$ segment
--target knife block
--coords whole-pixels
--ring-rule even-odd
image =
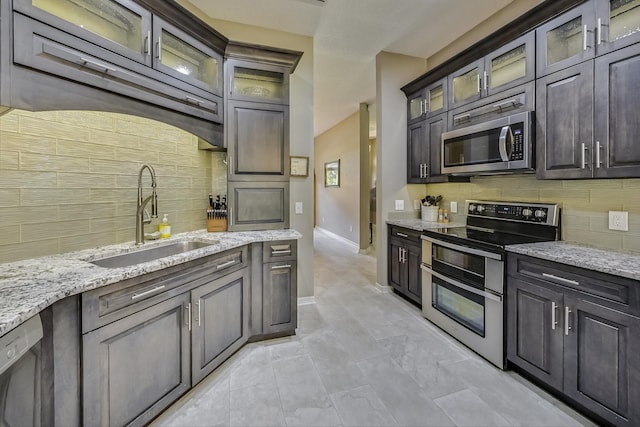
[[[214,217],[216,218],[207,217],[207,232],[218,232],[227,231],[227,217]]]

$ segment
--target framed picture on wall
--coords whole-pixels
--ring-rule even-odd
[[[309,169],[309,157],[303,156],[290,156],[290,175],[296,177],[294,176],[301,177],[307,177]]]
[[[337,160],[324,163],[324,179],[325,187],[340,187],[340,159]]]

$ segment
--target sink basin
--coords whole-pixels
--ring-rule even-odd
[[[92,264],[108,268],[114,268],[125,267],[147,262],[166,257],[198,249],[213,245],[216,242],[184,241],[161,246],[152,247],[147,249],[143,249],[127,253],[90,261]]]

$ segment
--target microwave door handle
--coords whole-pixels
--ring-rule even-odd
[[[512,144],[513,136],[510,125],[502,127],[499,139],[499,150],[502,161],[506,162],[509,161],[510,153]],[[507,145],[507,139],[509,139],[509,143]]]

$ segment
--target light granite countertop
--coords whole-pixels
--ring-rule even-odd
[[[386,224],[393,225],[410,229],[418,231],[422,231],[426,229],[452,228],[453,227],[464,227],[466,224],[462,222],[453,222],[445,223],[428,221],[424,221],[420,219],[416,218],[414,219],[390,219],[386,221]]]
[[[199,258],[256,242],[299,239],[303,236],[295,230],[283,230],[239,232],[221,232],[213,233],[202,230],[178,234],[166,239],[146,242],[143,247],[138,247],[132,242],[31,259],[10,263],[0,264],[0,337],[6,333],[57,301],[73,295]],[[210,246],[131,266],[119,268],[106,268],[93,265],[90,261],[110,256],[186,240],[195,240],[214,244]]]
[[[506,250],[512,252],[583,268],[637,280],[640,280],[640,253],[622,252],[599,249],[573,242],[559,241],[552,242],[546,242],[512,245],[507,246]]]

